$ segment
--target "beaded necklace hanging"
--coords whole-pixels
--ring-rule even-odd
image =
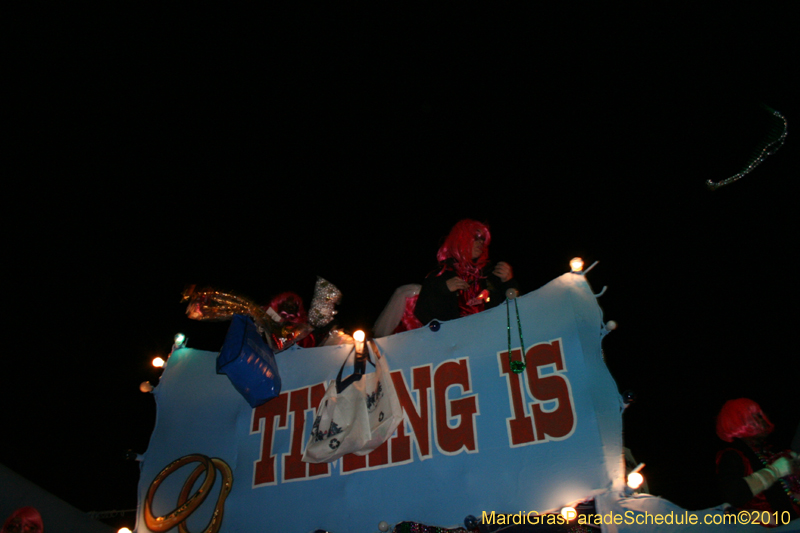
[[[519,374],[526,368],[525,359],[525,351],[521,325],[518,308],[515,296],[514,299],[517,322],[520,339],[522,361],[512,361],[511,340],[511,332],[509,304],[508,294],[506,300],[507,316],[507,328],[508,350],[509,365],[512,372]]]
[[[789,482],[784,478],[778,478],[778,482],[779,481],[784,491],[792,502],[795,504],[793,505],[800,507],[800,502],[793,494],[791,490]],[[771,463],[774,456],[763,451],[759,450],[753,450],[758,458],[761,462],[764,467],[768,467]]]
[[[395,525],[392,533],[469,533],[466,529],[460,527],[449,529],[436,526],[427,526],[423,524],[415,522],[404,521]],[[476,527],[474,531],[478,531]]]
[[[754,170],[765,158],[774,153],[783,145],[787,135],[788,129],[788,123],[785,117],[781,113],[763,104],[762,105],[772,116],[772,128],[765,142],[755,154],[742,171],[726,179],[716,182],[709,179],[706,182],[707,187],[712,191],[738,180]]]

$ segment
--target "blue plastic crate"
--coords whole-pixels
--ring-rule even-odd
[[[261,336],[251,317],[244,315],[234,315],[223,346],[217,360],[217,373],[227,375],[233,385],[252,407],[256,407],[279,395],[281,388],[281,380],[273,352]]]

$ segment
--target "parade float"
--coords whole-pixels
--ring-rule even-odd
[[[757,531],[760,525],[734,525],[721,508],[688,512],[658,497],[635,493],[627,485],[622,438],[622,412],[626,406],[603,360],[602,341],[614,325],[604,321],[598,299],[579,266],[533,292],[477,314],[375,339],[368,354],[381,354],[387,364],[403,417],[390,437],[367,454],[348,453],[329,462],[304,462],[306,448],[319,430],[318,409],[342,369],[345,376],[358,371],[353,344],[304,348],[294,345],[274,354],[281,388],[274,398],[259,404],[235,386],[233,376],[219,371],[218,353],[195,350],[178,340],[155,389],[157,419],[147,452],[142,455],[137,532],[310,532],[441,531],[445,528],[488,531],[544,525],[612,531],[706,531],[712,523],[714,530]],[[798,531],[791,523],[778,530]]]

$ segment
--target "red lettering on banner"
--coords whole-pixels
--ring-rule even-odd
[[[290,392],[289,406],[289,410],[292,414],[293,423],[290,444],[290,454],[283,454],[283,464],[282,475],[283,481],[301,479],[307,476],[307,463],[302,461],[303,451],[302,447],[305,422],[305,412],[309,404],[309,388],[298,389]]]
[[[520,375],[511,371],[509,362],[508,351],[498,353],[501,374],[506,374],[506,379],[513,418],[506,418],[510,445],[514,447],[535,442],[532,420],[528,414],[523,399],[523,395]],[[514,361],[521,361],[521,349],[513,349],[511,357]]]
[[[412,399],[402,371],[398,370],[390,373],[401,405],[412,430],[409,436],[405,431],[405,421],[398,426],[396,434],[366,456],[359,456],[352,454],[348,454],[342,457],[342,474],[351,473],[355,471],[398,465],[412,461],[411,450],[411,438],[413,437],[421,459],[426,459],[431,457],[429,396],[428,392],[431,386],[431,364],[420,367],[412,368],[413,386],[417,393],[417,403]]]
[[[289,453],[282,454],[282,464],[281,475],[282,481],[294,481],[330,475],[330,463],[306,463],[302,461],[306,421],[306,412],[310,410],[309,401],[315,412],[325,393],[324,384],[317,384],[313,386],[284,392],[277,397],[252,410],[251,434],[261,431],[261,455],[254,468],[254,486],[276,484],[276,456],[272,453],[275,429],[287,429],[290,412],[293,423],[290,436]],[[278,422],[277,427],[275,421],[277,417]]]
[[[560,340],[555,340],[550,343],[543,343],[532,346],[526,353],[526,372],[528,380],[528,386],[533,397],[537,402],[531,404],[537,441],[553,440],[561,440],[570,436],[576,427],[576,419],[570,384],[564,373],[566,372],[563,353]],[[545,411],[541,403],[554,401],[557,405],[554,409]],[[556,370],[543,376],[541,369],[548,366]]]
[[[376,467],[385,466],[389,463],[388,458],[388,450],[389,440],[387,440],[369,454],[360,456],[355,454],[347,454],[342,457],[342,474],[345,474],[360,470],[376,468]]]
[[[529,348],[526,353],[525,379],[528,392],[534,401],[529,404],[530,411],[523,397],[521,384],[522,376],[510,371],[507,351],[498,354],[501,374],[506,374],[512,417],[507,419],[509,434],[509,443],[511,447],[554,440],[562,440],[569,437],[576,427],[576,418],[570,383],[565,374],[566,368],[560,339],[547,343],[540,343]],[[512,359],[519,361],[520,349],[512,350]],[[554,408],[546,410],[542,405],[549,402],[555,404]],[[545,368],[553,369],[547,373],[542,374]]]
[[[435,370],[433,379],[435,414],[435,430],[437,447],[443,454],[452,455],[460,453],[463,448],[469,453],[478,452],[475,419],[478,412],[477,398],[475,394],[452,400],[448,399],[447,395],[449,387],[460,386],[463,392],[467,393],[472,391],[468,361],[467,357],[456,361],[447,361],[440,364]],[[457,419],[457,426],[450,426],[449,423],[453,418]]]
[[[367,455],[369,467],[369,469],[382,466],[389,464],[389,438]]]
[[[316,415],[316,411],[325,393],[324,384],[318,384],[313,386],[290,391],[289,406],[293,421],[290,442],[290,453],[283,455],[282,481],[289,481],[303,480],[312,477],[329,475],[330,469],[330,463],[307,463],[302,461],[304,450],[303,446],[304,436],[310,435],[310,429],[306,432],[306,413],[309,409],[309,394],[311,398],[311,405],[313,405],[312,418]]]
[[[358,470],[365,469],[367,465],[367,456],[360,456],[353,454],[347,454],[342,457],[342,472],[343,474],[352,472]]]
[[[429,390],[431,386],[431,364],[420,367],[412,368],[412,377],[413,387],[417,392],[417,406],[412,398],[402,372],[398,371],[392,372],[393,383],[406,419],[409,423],[420,459],[424,460],[432,456],[430,432],[430,425]],[[405,433],[405,421],[398,426],[397,433],[391,440],[391,455],[392,463],[402,463],[412,461],[410,436]]]
[[[276,429],[287,429],[290,415],[292,420],[288,453],[282,454],[281,482],[296,481],[331,475],[331,463],[306,463],[302,461],[304,438],[308,437],[306,412],[313,408],[313,419],[325,393],[324,383],[284,392],[278,397],[254,409],[251,433],[262,432],[261,457],[255,464],[254,485],[276,484],[276,461],[272,451]],[[413,388],[416,399],[412,395],[401,370],[390,373],[401,405],[405,412],[405,421],[399,425],[396,434],[366,456],[348,454],[342,457],[341,474],[413,462],[411,443],[413,437],[420,459],[432,458],[430,390],[432,386],[432,365],[411,368]],[[444,429],[438,446],[446,453],[459,453],[463,447],[469,452],[477,450],[474,417],[477,412],[477,400],[475,395],[453,400],[447,398],[447,389],[452,386],[460,386],[464,392],[472,392],[467,359],[451,361],[437,367],[436,381],[440,390],[439,409],[441,413],[437,419]],[[447,423],[454,418],[458,420],[458,426],[450,427]],[[406,434],[406,422],[410,427],[410,432]]]
[[[272,450],[275,428],[275,419],[278,419],[278,428],[285,429],[287,425],[287,419],[288,393],[282,393],[277,397],[253,409],[252,414],[251,434],[261,431],[261,452],[259,460],[255,462],[253,486],[277,484],[276,475],[276,462]]]
[[[395,435],[391,439],[391,459],[392,463],[401,464],[412,461],[411,452],[410,437],[405,432],[405,420],[398,425]]]

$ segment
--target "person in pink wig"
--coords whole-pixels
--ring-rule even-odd
[[[505,300],[505,292],[510,288],[519,289],[511,266],[505,262],[500,262],[491,267],[489,259],[489,247],[491,240],[491,235],[486,225],[470,219],[464,219],[455,224],[437,253],[438,269],[426,278],[421,287],[414,311],[416,317],[423,325],[434,319],[443,320],[450,320],[478,312],[501,303]]]

